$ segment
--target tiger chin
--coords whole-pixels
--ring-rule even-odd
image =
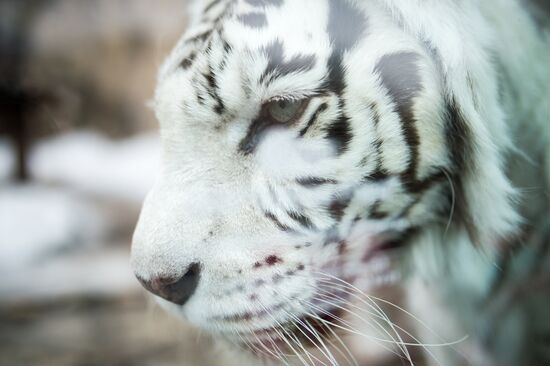
[[[533,14],[542,14],[544,5],[513,0],[474,1],[320,0],[201,0],[191,3],[189,27],[159,72],[155,104],[163,145],[162,173],[146,199],[133,239],[132,264],[137,278],[163,307],[224,342],[236,345],[233,351],[250,358],[250,364],[365,365],[394,357],[412,365],[421,362],[448,365],[543,365],[549,358],[550,319],[542,304],[549,300],[549,282],[550,78],[550,38],[543,22],[536,22]]]

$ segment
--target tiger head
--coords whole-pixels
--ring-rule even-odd
[[[212,2],[184,36],[160,71],[155,103],[163,144],[162,173],[146,200],[133,238],[132,263],[137,277],[162,305],[214,334],[251,340],[278,339],[281,332],[310,332],[307,320],[335,321],[337,310],[345,306],[348,286],[367,289],[397,281],[395,251],[414,242],[414,238],[430,229],[433,233],[458,232],[481,241],[502,233],[514,218],[509,200],[511,190],[500,169],[499,147],[482,121],[484,109],[475,105],[475,89],[467,87],[476,73],[460,80],[442,66],[444,60],[438,49],[406,31],[385,8],[344,0],[245,0]]]

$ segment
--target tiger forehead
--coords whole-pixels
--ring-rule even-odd
[[[259,76],[253,67],[249,80],[254,81],[258,76],[260,85],[268,84],[272,81],[290,75],[300,75],[303,81],[303,74],[316,68],[324,74],[311,78],[309,86],[314,89],[337,88],[339,93],[343,90],[344,66],[344,54],[353,50],[367,34],[368,24],[366,14],[350,1],[345,0],[307,1],[251,1],[243,0],[233,10],[226,22],[222,22],[221,37],[226,39],[227,45],[231,45],[237,55],[248,54],[254,59],[267,59],[267,64]],[[311,22],[302,15],[307,13],[316,13]],[[321,78],[326,83],[321,86]]]
[[[233,9],[232,13],[224,27],[228,36],[235,35],[236,43],[245,42],[249,48],[278,40],[284,42],[288,53],[294,53],[322,48],[319,43],[324,43],[343,52],[352,48],[365,33],[367,26],[364,12],[348,0],[316,0],[288,1],[281,0],[273,1],[253,1],[241,0]]]
[[[367,34],[368,28],[367,15],[352,2],[346,0],[260,1],[241,1],[227,7],[208,31],[191,30],[191,35],[183,39],[178,68],[185,72],[196,97],[192,99],[186,99],[185,103],[203,109],[208,108],[220,116],[234,115],[238,109],[242,115],[242,102],[246,100],[285,96],[294,97],[311,94],[327,89],[340,93],[344,88],[344,55],[354,50]],[[312,16],[305,19],[303,15],[309,12]],[[244,111],[247,115],[253,111]],[[231,77],[233,82],[227,82]]]

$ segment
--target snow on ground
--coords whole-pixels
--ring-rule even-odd
[[[79,197],[64,190],[33,185],[22,185],[2,188],[0,194],[0,273],[24,267],[31,266],[63,251],[78,250],[78,245],[100,239],[101,220],[96,211]]]
[[[4,141],[0,141],[0,301],[27,298],[39,298],[80,293],[111,293],[135,287],[137,283],[129,267],[128,244],[119,249],[107,244],[111,240],[109,231],[113,231],[112,212],[107,215],[101,201],[127,202],[132,208],[113,213],[131,217],[153,184],[159,164],[160,148],[156,135],[143,135],[115,142],[90,132],[79,132],[56,137],[39,143],[31,152],[30,169],[33,179],[31,184],[17,185],[8,182],[13,168],[13,149]],[[127,232],[127,239],[129,244],[131,232]]]
[[[56,137],[39,143],[32,152],[30,162],[30,170],[33,177],[36,181],[58,183],[78,189],[87,193],[131,200],[140,203],[154,183],[160,162],[160,148],[158,134],[145,134],[120,141],[111,141],[96,133],[90,132],[77,132]]]
[[[80,294],[111,294],[135,288],[137,283],[129,266],[129,247],[126,243],[119,248],[104,244],[108,237],[109,224],[97,206],[82,196],[71,192],[64,188],[54,188],[37,185],[21,185],[0,188],[0,301],[53,298],[57,296]]]

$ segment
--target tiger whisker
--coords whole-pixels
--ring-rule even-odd
[[[307,315],[320,321],[351,334],[353,334],[369,339],[382,343],[388,343],[395,344],[393,342],[373,336],[365,334],[354,328],[350,327],[347,328],[343,326],[322,318],[314,313],[308,312]],[[315,310],[325,314],[326,315],[331,317],[337,321],[342,322],[342,319],[311,303],[308,305]],[[389,352],[399,357],[400,355],[388,347],[381,343],[380,346]]]
[[[286,337],[276,328],[279,328],[286,333],[284,327],[280,324],[266,307],[260,302],[259,303],[260,307],[264,310],[267,315],[274,321],[276,325],[273,329],[277,334],[281,340],[282,340],[290,347],[291,351],[295,353],[295,355],[299,357],[304,364],[307,365],[303,359],[302,360],[297,351],[292,346],[288,341]],[[292,356],[282,352],[273,339],[269,333],[267,333],[271,343],[277,350],[281,356],[286,358]]]
[[[387,315],[368,295],[363,292],[359,293],[371,301],[371,305],[358,296],[354,292],[347,290],[350,288],[355,291],[359,290],[350,285],[349,286],[345,286],[343,290],[340,285],[338,289],[358,299],[363,303],[377,312],[374,314],[351,303],[349,305],[356,308],[360,311],[365,312],[371,316],[379,317],[387,323],[396,335],[397,341],[390,335],[384,327],[381,327],[384,331],[395,343],[403,353],[406,359],[412,364],[413,362],[409,352],[406,346],[411,346],[412,344],[404,342],[398,331],[398,328],[400,330],[413,339],[420,346],[424,347],[410,332],[391,321]],[[335,287],[338,285],[331,283],[330,286]],[[343,308],[347,311],[353,313],[349,309]],[[431,354],[431,351],[426,349],[427,352]],[[365,318],[359,317],[363,320]]]
[[[305,325],[303,321],[299,321],[303,324],[309,329],[319,341],[320,343],[327,353],[326,355],[319,347],[317,347],[329,361],[334,366],[338,366],[338,364],[334,357],[332,353],[328,348],[323,340],[323,338],[317,331],[309,322],[306,318],[305,321]]]
[[[275,319],[273,315],[268,311],[269,316],[273,319],[276,325],[274,330],[278,335],[289,347],[294,354],[304,365],[309,365],[297,349],[290,344],[289,339],[298,347],[303,350],[305,355],[310,361],[313,366],[316,363],[310,357],[315,357],[310,354],[297,337],[296,337],[290,332],[285,328],[285,326]],[[285,335],[282,334],[281,331],[285,333]],[[320,363],[321,361],[316,358]],[[286,313],[286,310],[282,310]],[[264,309],[266,308],[262,305]]]
[[[390,302],[389,301],[372,296],[365,293],[359,289],[343,280],[328,274],[320,273],[331,278],[343,283],[347,288],[357,292],[371,301],[377,300],[389,305],[405,313],[417,321],[421,324],[427,329],[437,336],[438,335],[434,332],[418,318],[411,313],[402,308],[397,305]],[[468,337],[468,335],[458,340],[451,342],[445,342],[433,344],[423,343],[416,338],[412,336],[410,337],[418,343],[402,343],[405,345],[410,346],[421,347],[439,364],[441,364],[437,357],[426,347],[445,347],[449,346],[451,347],[457,344],[464,342]],[[355,293],[347,292],[351,295],[357,298],[364,303],[368,305],[364,300],[358,297]],[[411,334],[402,328],[401,328],[407,335]],[[336,285],[332,282],[328,282],[332,285]]]
[[[398,328],[414,340],[419,343],[418,340],[407,331],[391,322],[387,316],[385,317],[379,315],[373,314],[365,309],[363,309],[352,304],[350,305],[372,316],[379,317],[386,322],[391,324],[393,329],[396,333],[399,338],[398,342],[391,336],[385,328],[379,325],[382,330],[392,339],[392,343],[398,346],[403,353],[406,359],[412,364],[413,362],[408,351],[405,346],[408,345],[412,345],[403,341],[397,332],[396,328]],[[367,320],[355,313],[350,310],[351,309],[344,308],[331,302],[325,301],[329,303],[331,306],[335,306],[354,315],[358,317],[364,321],[368,324]],[[378,322],[374,319],[371,319],[377,324],[378,326]],[[418,346],[421,346],[421,344],[414,344]]]
[[[288,314],[294,318],[294,319],[293,323],[296,325],[296,322],[304,327],[310,331],[317,340],[319,340],[325,351],[323,351],[315,341],[305,332],[299,327],[297,325],[296,328],[297,330],[305,336],[308,340],[313,345],[333,364],[334,364],[331,359],[331,355],[329,350],[324,345],[318,336],[317,332],[312,328],[297,317],[294,315],[290,314]]]
[[[306,332],[305,332],[299,327],[295,328],[302,333],[333,365],[337,366],[337,363],[332,354],[328,348],[323,342],[322,337],[320,337],[317,331],[310,324],[306,324],[299,318],[295,315],[285,310],[284,310],[287,315],[292,318],[293,324],[296,325],[296,322],[305,327],[312,333],[314,337],[318,339],[321,345],[325,349],[326,353],[308,336]],[[290,299],[283,294],[278,294],[290,302]]]
[[[400,335],[398,331],[396,330],[395,325],[389,318],[385,312],[375,303],[371,299],[372,306],[371,308],[378,314],[379,314],[384,321],[389,325],[395,335],[397,340],[391,335],[387,329],[382,326],[381,327],[386,334],[395,342],[396,346],[400,349],[404,356],[409,362],[412,366],[413,362],[407,348],[404,344],[403,340]],[[379,323],[375,320],[376,324]]]
[[[347,304],[352,307],[353,307],[359,311],[367,313],[368,315],[385,321],[388,322],[388,319],[377,314],[371,312],[352,303]],[[414,340],[417,341],[411,333],[399,325],[392,322],[392,323],[396,330],[400,330],[401,331]],[[358,316],[356,313],[351,312],[351,310],[347,308],[339,306],[338,305],[328,301],[329,300],[321,300],[331,305],[337,307],[343,310],[348,312],[353,315]],[[327,297],[329,296],[325,295],[323,296]],[[361,318],[359,319],[366,320],[362,318]],[[317,299],[320,300],[322,299]]]
[[[327,340],[346,360],[346,361],[349,365],[358,366],[360,366],[359,365],[356,359],[350,349],[346,345],[343,341],[341,337],[330,327],[325,324],[326,323],[321,323],[323,327],[329,331],[334,339],[343,347],[344,351],[341,350],[339,346],[334,345],[334,342],[331,342],[328,338]]]
[[[379,301],[392,307],[402,312],[417,322],[430,332],[435,336],[441,339],[444,338],[439,335],[419,318],[410,312],[396,304],[384,299],[371,295],[365,293],[359,289],[352,285],[346,282],[335,277],[333,278],[342,282],[347,285],[346,287],[355,291],[355,293],[349,292],[348,293],[353,296],[357,298],[358,300],[362,300],[362,298],[358,297],[357,293],[371,300]],[[427,346],[433,347],[455,345],[464,342],[468,337],[467,335],[462,338],[454,341],[431,344]],[[339,285],[329,282],[332,284],[337,286]]]
[[[407,357],[407,350],[403,349],[404,346],[401,344],[405,343],[399,337],[399,335],[394,327],[394,325],[388,317],[384,314],[378,315],[380,314],[380,310],[369,304],[365,304],[377,312],[375,313],[368,312],[366,309],[360,309],[365,312],[372,316],[379,318],[389,324],[393,329],[397,336],[399,341],[395,340],[395,338],[389,333],[387,329],[380,324],[374,319],[372,319],[377,327],[381,329],[387,336],[391,338],[395,345],[396,345],[402,350],[404,355]],[[371,325],[366,319],[348,309],[341,306],[337,306],[338,308],[358,317],[365,322],[365,324]],[[331,295],[330,298],[335,299],[341,299],[343,303],[348,303],[349,301],[336,295],[333,293],[325,291]],[[332,303],[329,305],[335,306],[336,304]],[[320,287],[319,290],[323,290]],[[349,325],[350,324],[346,322]]]
[[[259,339],[257,335],[252,332],[253,335],[256,341],[256,342],[253,346],[255,350],[260,350],[261,354],[269,358],[273,357],[274,358],[284,363],[288,366],[288,364],[282,359],[280,354],[275,354],[272,350],[268,349],[266,345]],[[257,348],[260,347],[262,348]]]
[[[299,344],[307,358],[311,361],[311,364],[315,366],[315,361],[313,361],[313,359],[325,366],[329,366],[317,357],[309,352],[300,340],[299,340],[295,334],[289,334],[289,335],[295,343]]]
[[[366,319],[357,313],[348,308],[342,306],[328,300],[317,297],[316,296],[316,300],[321,301],[336,308],[346,312],[358,318],[363,321],[366,325],[372,326],[368,320],[372,320],[377,326],[381,330],[389,337],[391,338],[394,344],[399,346],[405,343],[401,340],[397,340],[390,334],[388,330],[379,323],[376,319],[377,318],[381,319],[387,323],[390,322],[388,319],[378,314],[372,313],[365,309],[363,309],[350,303],[348,305],[352,306],[357,309],[366,313],[372,318]],[[331,297],[324,295],[322,295],[329,298]]]
[[[346,292],[355,297],[363,302],[366,306],[371,306],[371,304],[366,303],[362,297],[365,297],[370,300],[374,300],[382,302],[393,307],[409,316],[423,326],[429,331],[433,332],[433,334],[437,336],[437,333],[434,331],[419,318],[405,309],[387,300],[366,293],[355,286],[339,278],[323,272],[317,272],[324,276],[328,277],[341,283],[342,284],[338,284],[331,281],[325,280],[330,285],[337,286],[341,289],[346,288],[354,292]],[[358,296],[358,294],[362,296]]]
[[[308,306],[316,308],[316,310],[327,315],[341,323],[346,326],[356,334],[358,334],[364,337],[367,337],[380,342],[382,339],[377,338],[373,336],[368,336],[362,333],[356,329],[348,322],[346,320],[336,316],[336,315],[328,312],[324,309],[318,307],[311,303],[310,302]],[[404,342],[400,342],[396,341],[394,337],[381,325],[373,319],[376,325],[391,338],[391,341],[385,339],[384,341],[398,346],[403,352],[406,356],[406,352],[402,349]],[[340,307],[341,309],[361,318],[364,322],[370,325],[367,320],[363,318],[359,315],[354,313],[347,309]],[[384,347],[385,349],[399,357],[402,357],[397,353],[396,353],[387,347]],[[382,316],[377,316],[387,322],[391,322],[387,317],[385,318]],[[341,299],[345,302],[348,302],[347,299]],[[375,314],[370,313],[374,316]],[[320,288],[315,288],[318,290]]]
[[[286,366],[290,366],[286,359],[287,355],[281,351],[272,337],[271,334],[267,333],[266,334],[269,341],[274,348],[274,350],[270,350],[265,344],[252,329],[249,329],[248,333],[253,335],[256,340],[258,345],[262,347],[268,354],[269,359],[269,355],[285,364]],[[260,301],[259,307],[265,311],[268,316],[272,316],[270,311],[264,307],[264,306]]]

